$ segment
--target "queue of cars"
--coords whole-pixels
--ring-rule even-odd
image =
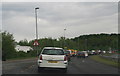
[[[38,68],[38,72],[42,72],[40,71],[47,69],[45,68],[49,68],[52,69],[50,68],[55,69],[62,69],[62,71],[66,73],[67,72],[68,64],[71,59],[72,56],[76,56],[77,55],[77,51],[75,50],[69,50],[71,49],[67,50],[62,49],[64,48],[52,47],[44,47],[41,52],[39,56],[38,57],[38,62],[37,60]]]
[[[38,58],[37,65],[38,63],[38,72],[40,72],[45,69],[47,68],[58,69],[62,69],[62,71],[66,73],[67,72],[68,64],[71,59],[71,57],[77,56],[75,57],[79,58],[85,58],[89,56],[87,55],[97,55],[102,53],[106,53],[106,51],[97,50],[93,50],[89,51],[90,50],[86,51],[80,51],[68,49],[69,50],[64,50],[63,48],[53,47],[44,47],[41,52]],[[111,53],[113,52],[109,51],[107,52]]]
[[[88,56],[90,53],[91,52],[91,54],[95,54],[95,52],[94,51],[84,51],[70,50],[71,49],[67,50],[62,49],[64,48],[52,47],[44,47],[41,52],[38,58],[37,65],[38,63],[38,72],[40,72],[45,69],[47,68],[58,69],[62,69],[62,71],[66,73],[67,72],[68,64],[71,59],[71,57],[77,56],[75,57],[79,58],[84,58],[88,57]]]

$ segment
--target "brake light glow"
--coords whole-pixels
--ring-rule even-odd
[[[40,60],[42,60],[42,54],[40,57]]]
[[[64,58],[64,61],[68,60],[67,59],[66,55]]]

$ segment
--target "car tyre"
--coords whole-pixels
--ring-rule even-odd
[[[63,68],[63,73],[67,73],[67,68],[65,68],[64,70]]]
[[[44,70],[43,68],[38,67],[38,72],[40,72]]]

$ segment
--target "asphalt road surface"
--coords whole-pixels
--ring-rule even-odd
[[[67,71],[66,75],[67,74],[118,74],[118,68],[110,66],[103,64],[100,63],[92,60],[88,57],[89,58],[82,58],[72,57],[70,63],[69,61],[69,65]],[[37,66],[37,58],[35,59],[28,59],[13,61],[4,61],[2,65],[3,66],[2,69],[2,73],[5,74],[53,74],[58,73],[62,74],[63,72],[62,70],[52,69],[46,69],[44,70],[40,73],[38,73]]]

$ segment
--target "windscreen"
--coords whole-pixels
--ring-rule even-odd
[[[64,53],[62,49],[44,49],[42,53],[42,54],[51,55],[64,55]]]

